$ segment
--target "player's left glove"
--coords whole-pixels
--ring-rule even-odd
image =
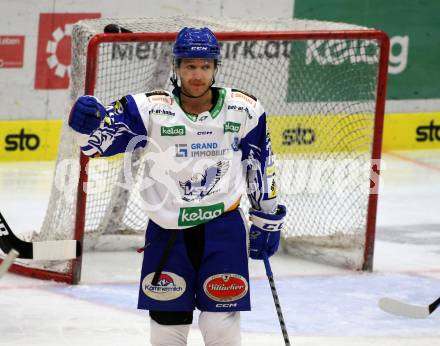
[[[250,210],[250,218],[252,222],[249,235],[250,239],[249,243],[250,247],[250,257],[253,259],[263,259],[265,253],[269,257],[273,255],[277,250],[279,246],[281,231],[283,227],[283,220],[286,214],[286,207],[283,205],[279,205],[275,214],[270,214],[258,211]]]

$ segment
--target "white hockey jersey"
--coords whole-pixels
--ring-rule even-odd
[[[163,90],[126,96],[106,107],[107,114],[99,128],[89,135],[79,135],[82,152],[90,157],[101,156],[109,156],[138,149],[143,151],[146,161],[143,184],[140,188],[143,207],[151,219],[163,228],[171,229],[191,227],[208,221],[237,206],[243,193],[247,193],[253,209],[272,212],[277,208],[277,199],[274,164],[269,133],[266,123],[266,116],[262,106],[256,98],[242,91],[228,88],[212,88],[215,103],[211,110],[195,116],[184,112],[180,105],[179,89],[171,93]]]

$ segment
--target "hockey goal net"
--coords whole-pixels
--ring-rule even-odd
[[[71,101],[83,94],[93,94],[106,104],[124,95],[156,89],[170,89],[172,41],[183,26],[209,27],[216,33],[222,45],[221,67],[216,77],[216,85],[242,89],[259,97],[268,114],[273,148],[277,157],[279,197],[289,210],[281,247],[287,252],[357,269],[372,270],[379,165],[385,96],[386,75],[389,45],[384,32],[346,24],[303,20],[241,20],[173,17],[167,18],[102,19],[82,21],[75,25],[72,33],[73,53],[71,72]],[[62,133],[53,187],[47,212],[41,232],[33,234],[33,240],[84,239],[84,249],[115,249],[128,246],[141,246],[148,219],[136,190],[143,175],[143,157],[140,151],[134,159],[129,185],[123,170],[123,156],[106,159],[85,159],[81,154],[72,132],[65,124]],[[72,261],[44,263],[24,262],[14,266],[14,270],[35,276],[75,283],[80,280],[81,259]],[[115,24],[133,33],[103,34],[107,24]],[[246,198],[242,198],[242,207],[247,208]]]

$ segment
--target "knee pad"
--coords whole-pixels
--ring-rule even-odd
[[[191,324],[193,320],[193,311],[151,311],[150,309],[149,314],[151,319],[161,325],[182,325]]]
[[[198,324],[203,336],[204,341],[206,346],[237,346],[241,345],[240,322],[240,312],[209,312],[203,311],[200,315]]]

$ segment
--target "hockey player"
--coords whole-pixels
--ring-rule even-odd
[[[138,308],[148,310],[151,318],[151,345],[156,346],[185,345],[195,307],[201,311],[198,322],[206,345],[240,345],[239,312],[250,310],[248,255],[254,260],[273,255],[277,250],[286,209],[277,200],[273,154],[264,110],[261,104],[254,96],[239,90],[213,86],[220,59],[220,47],[214,34],[207,28],[184,28],[178,33],[173,50],[173,92],[161,90],[126,96],[105,107],[94,96],[81,96],[72,108],[69,124],[78,133],[81,149],[88,157],[109,156],[137,149],[148,155],[146,174],[154,183],[142,190],[149,219],[145,239],[145,247],[140,284]],[[247,231],[247,222],[239,206],[241,197],[246,190],[251,204],[249,237]]]

